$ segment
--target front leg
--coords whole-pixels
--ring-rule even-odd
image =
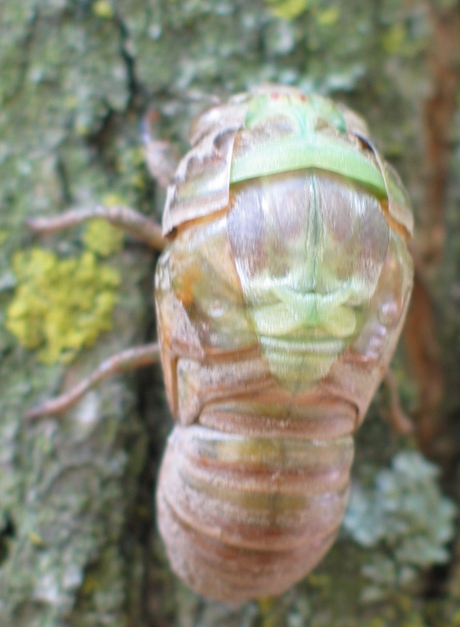
[[[75,209],[50,218],[43,217],[28,219],[26,224],[37,233],[43,234],[55,232],[78,225],[95,218],[103,219],[140,240],[145,242],[155,250],[162,251],[166,242],[162,235],[162,231],[160,226],[140,213],[128,207],[122,206],[106,207],[102,205],[87,209]]]

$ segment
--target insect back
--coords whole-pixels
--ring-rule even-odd
[[[169,190],[162,227],[173,243],[161,255],[156,274],[156,298],[161,352],[168,398],[177,422],[168,442],[158,485],[159,527],[174,570],[199,594],[233,603],[283,592],[313,568],[333,543],[347,504],[354,434],[388,365],[402,327],[412,284],[412,262],[405,243],[412,232],[412,217],[402,184],[370,143],[364,123],[351,111],[319,96],[306,96],[294,88],[269,87],[238,96],[200,116],[192,126],[192,149],[182,160]]]

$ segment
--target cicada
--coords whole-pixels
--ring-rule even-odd
[[[198,594],[232,603],[282,593],[309,572],[325,554],[336,537],[347,503],[355,433],[363,420],[370,401],[389,364],[404,321],[413,280],[413,267],[407,244],[412,234],[413,220],[407,195],[398,177],[377,151],[361,118],[346,107],[314,94],[307,96],[293,87],[269,86],[236,96],[202,114],[191,126],[191,151],[182,159],[169,187],[163,219],[163,233],[169,242],[159,260],[154,280],[160,350],[168,401],[177,422],[167,442],[157,490],[158,524],[173,570]]]

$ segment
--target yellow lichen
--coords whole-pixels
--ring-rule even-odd
[[[372,617],[366,624],[365,622],[365,627],[386,627],[387,623],[383,618],[379,617]]]
[[[42,537],[38,534],[35,532],[31,532],[27,535],[29,540],[34,546],[39,548],[44,546],[44,542]]]
[[[88,223],[83,234],[83,241],[87,249],[92,251],[102,257],[107,257],[122,250],[123,242],[123,232],[119,229],[113,226],[106,221],[101,219],[94,219]]]
[[[274,610],[275,601],[274,597],[262,597],[257,600],[258,610],[259,608],[260,621],[261,627],[275,627],[278,623],[279,616],[277,614]]]
[[[276,17],[287,20],[293,20],[306,10],[310,4],[310,0],[266,0],[269,5],[270,12]]]
[[[314,588],[321,589],[325,589],[329,587],[331,582],[330,580],[330,576],[324,573],[320,574],[313,573],[307,576],[307,580],[309,585]]]
[[[382,44],[383,48],[387,53],[392,54],[398,54],[402,49],[406,40],[407,34],[407,30],[404,24],[400,22],[395,24],[382,35]]]
[[[50,364],[57,362],[69,363],[81,348],[93,344],[99,333],[110,329],[112,325],[112,311],[117,299],[116,289],[120,281],[119,273],[114,269],[99,263],[92,251],[85,251],[80,257],[61,260],[52,252],[37,247],[28,252],[18,252],[13,256],[12,266],[18,284],[14,298],[7,310],[6,328],[15,335],[23,346],[30,349],[39,349],[38,357],[43,363]]]
[[[126,204],[124,203],[124,199],[120,194],[114,193],[108,193],[104,195],[102,199],[102,203],[104,206],[111,207]]]
[[[93,13],[97,16],[103,19],[109,19],[113,18],[114,14],[114,10],[112,4],[106,0],[97,0],[92,7]]]
[[[323,26],[331,26],[337,23],[340,17],[340,11],[338,7],[331,7],[321,11],[316,12],[316,21],[318,25]]]

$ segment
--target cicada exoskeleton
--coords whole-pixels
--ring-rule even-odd
[[[412,230],[412,217],[402,184],[369,142],[364,122],[349,110],[321,97],[306,97],[295,89],[274,87],[239,96],[204,113],[192,127],[192,149],[184,158],[169,189],[163,231],[172,241],[160,258],[156,273],[156,299],[162,360],[168,397],[177,424],[168,441],[158,487],[159,527],[174,570],[195,590],[206,596],[233,602],[282,592],[313,568],[334,541],[346,507],[353,450],[353,434],[361,422],[392,355],[403,323],[412,284],[412,263],[406,244]]]

